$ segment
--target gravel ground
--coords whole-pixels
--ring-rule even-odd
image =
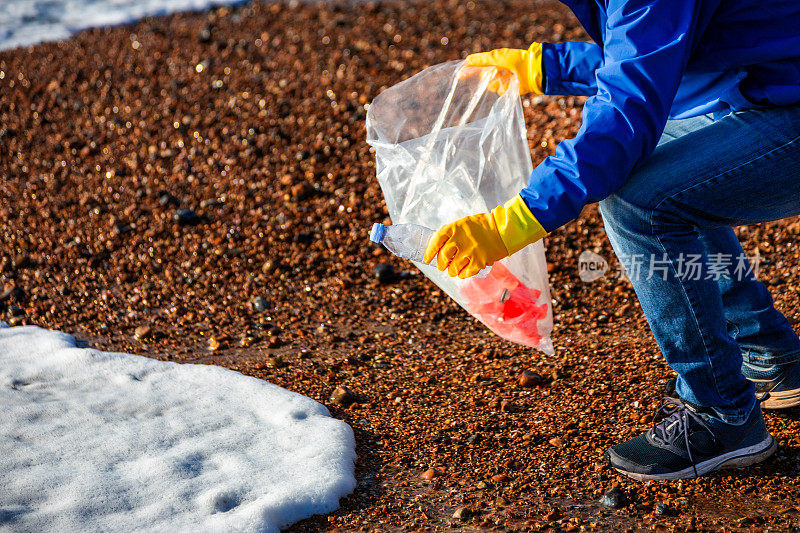
[[[533,40],[587,39],[567,10],[557,4],[516,1],[389,1],[378,4],[261,4],[144,20],[132,26],[82,32],[71,40],[0,53],[0,310],[7,322],[63,329],[102,349],[122,350],[176,361],[220,364],[318,399],[354,428],[358,444],[358,488],[332,516],[311,518],[294,526],[291,531],[495,530],[532,531],[545,529],[782,530],[800,527],[800,410],[768,414],[767,423],[781,445],[778,454],[760,467],[683,482],[638,484],[608,471],[601,457],[606,446],[644,431],[670,372],[662,361],[628,282],[608,277],[587,285],[577,277],[577,254],[591,248],[616,264],[595,207],[546,239],[554,302],[556,356],[547,356],[504,342],[483,328],[407,264],[366,243],[370,223],[387,218],[365,137],[364,106],[382,90],[429,65],[498,46],[525,46]],[[762,254],[762,276],[774,290],[778,306],[795,324],[800,318],[798,280],[800,220],[792,220],[740,229],[747,252]],[[534,163],[553,152],[557,141],[578,131],[582,99],[539,97],[524,102]],[[374,267],[387,263],[395,268],[393,279],[376,280]]]

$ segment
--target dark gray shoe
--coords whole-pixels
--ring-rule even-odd
[[[800,361],[782,362],[779,358],[777,363],[766,364],[763,359],[755,355],[748,356],[747,352],[743,352],[743,363],[741,369],[743,375],[755,385],[756,396],[761,402],[762,409],[785,409],[800,406]],[[676,379],[672,378],[666,384],[664,388],[665,396],[677,398],[675,391]]]
[[[761,404],[764,409],[782,409],[800,406],[800,362],[791,362],[767,365],[755,358],[745,357],[742,367],[742,372],[746,378],[754,383],[756,391],[756,396],[760,399],[768,393],[768,397]]]
[[[709,413],[676,398],[666,397],[656,413],[657,422],[652,429],[626,442],[613,446],[607,450],[606,456],[612,468],[636,480],[672,480],[696,477],[717,469],[745,467],[763,461],[775,452],[776,442],[766,429],[759,406],[755,407],[743,425],[728,424]]]

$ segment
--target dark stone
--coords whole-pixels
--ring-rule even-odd
[[[255,311],[261,312],[265,311],[269,309],[269,304],[266,299],[260,296],[253,298],[252,305]]]
[[[294,241],[300,244],[309,244],[312,242],[313,238],[312,234],[303,232],[297,233],[294,237]]]
[[[130,224],[122,223],[118,223],[114,226],[118,234],[122,235],[130,232],[135,228]]]
[[[387,263],[382,263],[377,265],[374,269],[374,274],[377,280],[382,283],[390,283],[396,279],[397,277],[396,271],[392,265]]]
[[[211,29],[207,27],[202,29],[198,32],[198,41],[201,43],[207,43],[211,42],[212,38]]]
[[[624,493],[617,487],[612,487],[607,489],[599,501],[603,506],[614,509],[621,508],[627,503],[627,499]]]
[[[667,516],[671,514],[671,510],[668,504],[663,502],[656,502],[654,510],[655,514],[658,515]]]
[[[173,215],[173,219],[182,225],[194,225],[199,224],[200,218],[194,210],[187,208],[183,208],[175,211],[175,214]]]

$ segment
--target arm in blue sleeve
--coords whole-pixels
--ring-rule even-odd
[[[603,63],[596,71],[597,93],[586,101],[583,112],[583,124],[576,137],[560,143],[554,156],[547,158],[535,168],[521,195],[535,217],[548,232],[577,217],[584,205],[607,197],[624,183],[636,165],[652,153],[663,130],[675,95],[693,47],[718,4],[720,0],[610,0],[603,36]]]
[[[544,43],[542,49],[542,59],[545,76],[544,87],[544,93],[550,95],[577,95],[590,96],[595,94],[597,90],[595,71],[603,64],[603,51],[597,44],[582,42],[565,42],[556,44]]]

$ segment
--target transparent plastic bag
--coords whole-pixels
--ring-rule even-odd
[[[509,88],[501,97],[487,88],[497,70],[493,68],[470,68],[459,77],[464,62],[448,62],[428,68],[409,79],[382,92],[369,107],[366,120],[367,141],[375,150],[377,175],[393,223],[412,223],[434,229],[465,216],[488,211],[512,198],[524,187],[532,168],[517,79],[505,70]],[[461,280],[424,263],[414,262],[422,272],[471,314],[502,338],[551,353],[552,310],[543,245],[539,241],[494,265],[487,278]]]

